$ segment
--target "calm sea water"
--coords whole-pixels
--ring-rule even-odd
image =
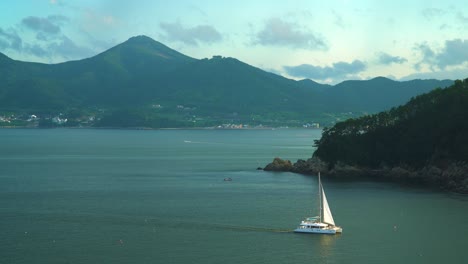
[[[259,166],[263,166],[277,156],[293,160],[311,157],[313,140],[320,137],[320,130],[170,130],[148,131],[122,130],[80,130],[66,129],[42,130],[2,129],[0,135],[0,263],[277,263],[468,263],[468,197],[387,183],[365,182],[339,182],[323,179],[328,198],[336,222],[343,227],[344,233],[336,236],[295,234],[291,232],[304,216],[315,215],[317,200],[317,177],[283,173],[273,173],[254,170]],[[222,179],[233,178],[229,182]]]

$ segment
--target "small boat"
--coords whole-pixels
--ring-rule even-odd
[[[318,175],[319,183],[319,216],[305,218],[300,224],[294,231],[298,233],[306,233],[327,234],[331,234],[342,233],[342,227],[336,226],[329,206],[327,201],[323,187],[321,183],[320,176],[320,171]]]

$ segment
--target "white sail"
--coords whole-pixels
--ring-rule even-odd
[[[325,193],[322,186],[322,200],[323,206],[322,204],[323,212],[323,220],[321,220],[325,223],[335,226],[335,223],[329,206],[327,201]]]

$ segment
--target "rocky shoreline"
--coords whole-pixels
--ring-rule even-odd
[[[279,158],[274,158],[274,160],[262,169],[266,171],[273,171],[292,172],[302,174],[316,174],[319,172],[325,176],[344,179],[363,178],[369,178],[377,180],[386,180],[396,182],[402,182],[415,184],[435,187],[447,191],[464,194],[468,194],[468,162],[452,162],[445,164],[443,168],[433,165],[428,165],[418,169],[403,166],[397,167],[368,168],[349,165],[339,162],[331,166],[316,157],[306,160],[299,160],[295,163]]]

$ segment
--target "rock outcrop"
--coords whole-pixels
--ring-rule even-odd
[[[272,163],[268,164],[264,169],[266,171],[285,171],[303,174],[317,175],[319,171],[324,176],[340,178],[358,178],[363,177],[372,178],[378,180],[387,180],[399,182],[403,182],[433,186],[445,190],[464,194],[468,194],[468,163],[464,162],[452,162],[447,164],[442,168],[432,165],[428,165],[417,169],[403,166],[374,168],[360,167],[338,162],[332,166],[316,157],[305,160],[299,160],[293,164],[288,160],[283,160],[279,158],[275,158]]]
[[[282,159],[277,157],[278,158],[274,158],[273,162],[268,164],[264,169],[266,171],[284,171],[282,172],[288,171],[292,171],[293,167],[291,161]]]
[[[325,175],[328,171],[328,164],[324,162],[317,158],[311,158],[307,160],[304,160],[300,159],[295,163],[293,165],[292,173],[293,172],[304,174],[318,174],[318,172],[325,173]]]

